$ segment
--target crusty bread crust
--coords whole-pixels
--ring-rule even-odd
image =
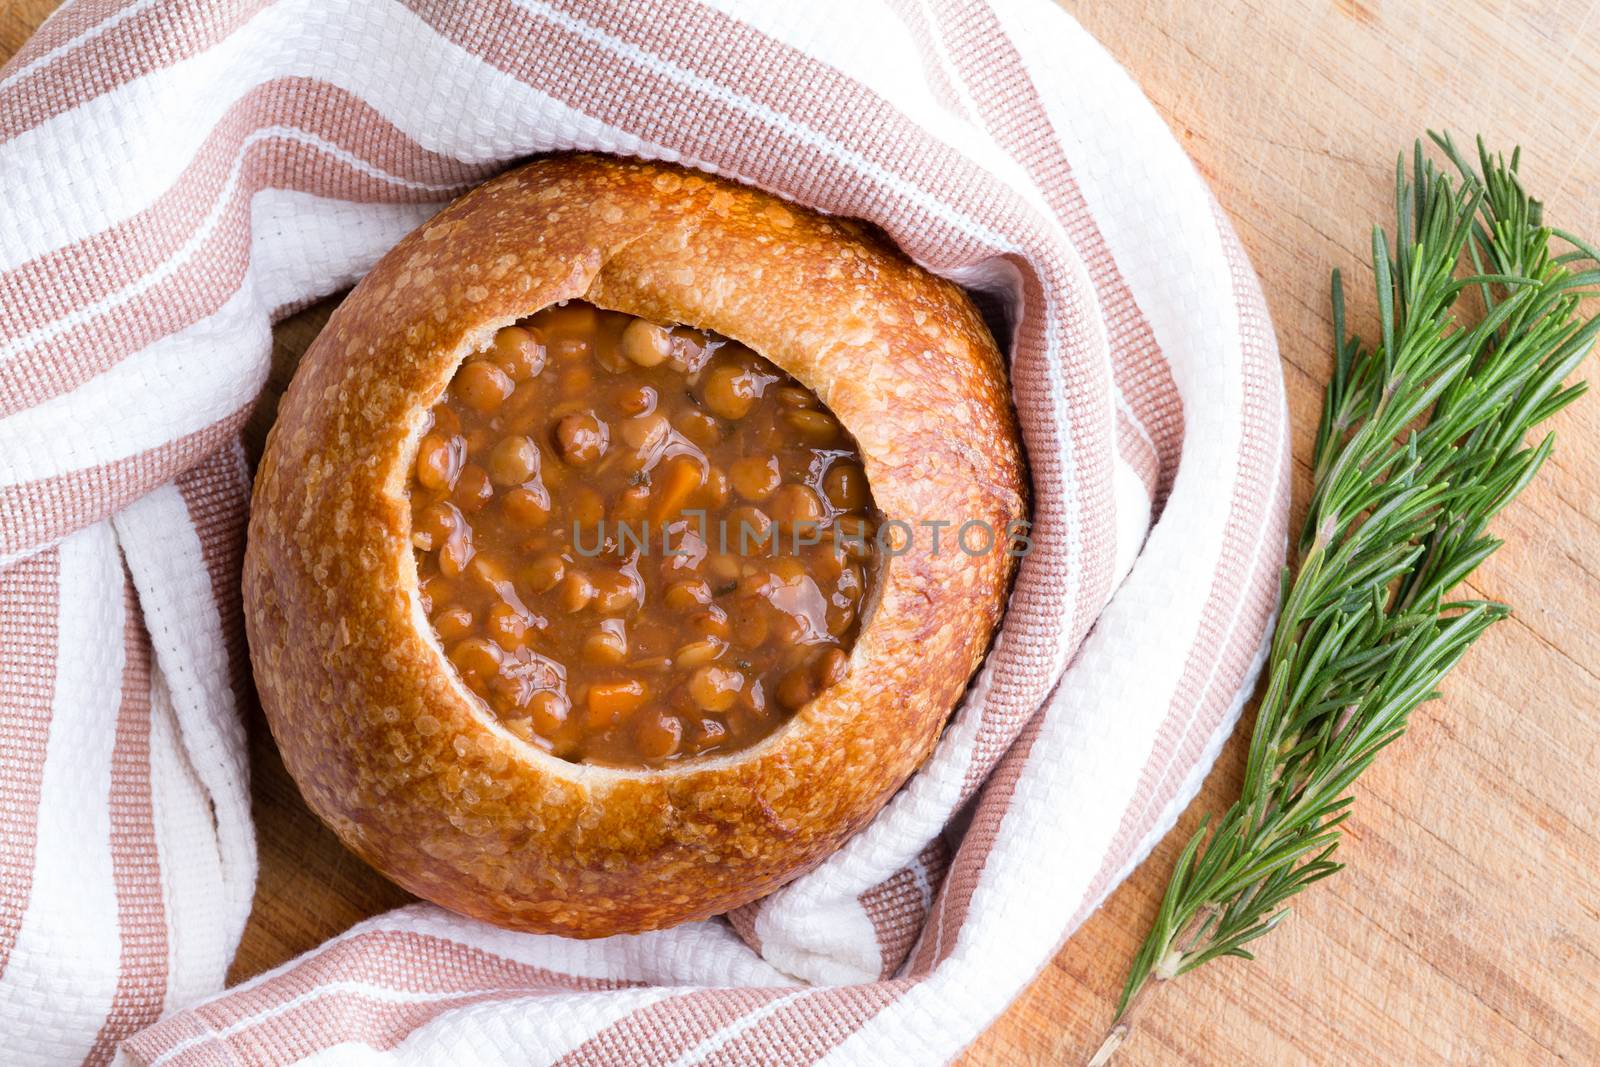
[[[259,696],[284,759],[312,809],[359,855],[407,889],[456,911],[514,929],[589,937],[656,928],[720,913],[767,893],[824,858],[866,822],[925,758],[991,640],[1013,567],[1003,551],[972,557],[918,529],[908,553],[886,559],[846,677],[753,749],[649,770],[570,765],[516,738],[462,685],[419,606],[406,490],[422,424],[463,358],[515,319],[568,298],[739,339],[814,390],[858,441],[876,504],[889,520],[982,520],[999,531],[1026,513],[1022,464],[1001,358],[968,300],[956,287],[917,268],[867,226],[819,215],[758,191],[679,167],[581,154],[537,160],[475,189],[397,245],[349,295],[305,357],[279,411],[256,481],[243,580],[247,623]]]

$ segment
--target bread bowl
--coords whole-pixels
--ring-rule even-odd
[[[862,826],[926,757],[994,634],[1016,559],[1011,537],[1026,514],[1022,462],[1001,355],[960,289],[917,268],[871,227],[811,212],[751,188],[668,164],[569,154],[533,161],[470,192],[396,246],[347,297],[304,358],[284,399],[257,472],[243,580],[248,635],[259,696],[278,748],[310,807],[357,854],[408,890],[448,908],[512,929],[589,937],[652,929],[724,912],[767,893],[815,864]],[[520,618],[484,612],[483,587],[556,598],[565,588],[475,566],[479,556],[533,569],[535,542],[586,568],[555,522],[526,533],[511,516],[564,515],[562,499],[612,508],[628,489],[648,502],[677,479],[670,455],[644,462],[612,403],[637,403],[630,375],[654,382],[656,404],[672,398],[671,430],[706,429],[692,491],[710,500],[744,409],[717,411],[712,366],[692,354],[712,348],[765,388],[750,404],[793,400],[761,423],[764,443],[808,426],[829,432],[815,478],[842,464],[866,484],[810,483],[841,541],[838,501],[869,520],[873,546],[841,629],[821,614],[772,646],[773,672],[742,658],[696,690],[697,664],[655,654],[671,642],[665,581],[631,575],[617,598],[592,595],[569,614],[528,601]],[[433,530],[420,517],[431,504],[462,499],[463,472],[479,457],[488,476],[472,484],[475,554],[439,580],[452,527]],[[672,358],[648,368],[614,351],[633,319],[634,333]],[[785,578],[730,579],[712,598],[767,597]],[[561,695],[560,716],[524,716],[530,692]],[[644,742],[646,715],[679,719],[678,737]],[[726,486],[729,501],[776,490],[748,473]],[[644,695],[599,690],[616,672],[636,670]],[[719,716],[761,720],[736,738],[705,725]],[[548,474],[547,500],[512,504]],[[811,680],[777,700],[788,670]],[[806,456],[786,437],[772,454]],[[798,574],[811,604],[820,579]],[[810,557],[783,565],[796,574],[819,562]],[[953,547],[963,523],[979,533]],[[511,404],[526,426],[496,413]],[[603,627],[626,632],[609,648]],[[682,375],[682,396],[662,383]]]

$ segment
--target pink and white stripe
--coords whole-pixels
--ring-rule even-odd
[[[899,1063],[949,1060],[991,1021],[1178,816],[1230,729],[1257,672],[1286,537],[1287,441],[1277,355],[1259,289],[1224,215],[1128,77],[1071,21],[1041,0],[823,0],[802,6],[737,0],[491,0],[468,6],[418,0],[77,0],[53,17],[0,75],[0,501],[0,1059],[7,1063]],[[1001,635],[931,760],[867,828],[811,873],[724,920],[588,943],[500,932],[420,905],[377,918],[252,983],[220,990],[251,901],[255,867],[239,706],[249,686],[236,587],[248,485],[237,433],[265,382],[273,318],[357,279],[388,246],[458,192],[520,157],[569,147],[677,159],[880,225],[919,262],[962,283],[1005,320],[1015,397],[1034,479],[1034,551],[1024,562]]]

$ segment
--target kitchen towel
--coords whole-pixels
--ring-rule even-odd
[[[937,1063],[971,1043],[1172,824],[1228,735],[1259,668],[1285,546],[1289,462],[1281,374],[1258,283],[1225,216],[1148,102],[1094,40],[1046,0],[810,0],[479,0],[75,0],[53,15],[0,74],[0,1062],[163,1064],[801,1064]],[[241,713],[251,699],[237,583],[250,478],[239,431],[267,384],[272,322],[355,281],[391,244],[460,192],[520,158],[570,147],[680,160],[882,228],[918,262],[966,286],[996,313],[1031,467],[1035,526],[1000,635],[932,758],[869,826],[817,869],[727,918],[591,943],[503,932],[418,904],[372,919],[253,982],[221,990],[249,911],[255,872]]]

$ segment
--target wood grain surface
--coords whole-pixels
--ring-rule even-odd
[[[1560,443],[1543,476],[1498,523],[1508,545],[1479,572],[1475,592],[1514,603],[1518,614],[1490,633],[1446,683],[1444,698],[1419,710],[1410,733],[1361,780],[1342,856],[1349,869],[1300,897],[1293,917],[1258,946],[1258,962],[1221,961],[1153,992],[1118,1065],[1463,1064],[1600,1064],[1600,397],[1590,397],[1554,420]],[[1524,178],[1562,226],[1600,239],[1600,14],[1594,3],[1274,3],[1269,0],[1064,3],[1142,85],[1229,211],[1262,277],[1282,348],[1304,502],[1308,450],[1329,362],[1328,271],[1343,266],[1357,294],[1352,316],[1371,330],[1368,227],[1388,213],[1394,154],[1429,126],[1524,146]],[[1083,1063],[1100,1043],[1129,959],[1146,928],[1180,842],[1203,813],[1222,809],[1237,790],[1244,749],[1236,737],[1176,831],[1059,952],[1035,983],[963,1057],[966,1065]],[[283,961],[358,920],[408,899],[346,852],[307,814],[257,718],[252,731],[255,806],[262,867],[255,908],[231,974],[236,981]],[[0,0],[0,60],[11,53],[54,5],[53,0]],[[327,316],[326,303],[278,327],[277,388]],[[251,424],[255,442],[270,423],[270,401]]]

